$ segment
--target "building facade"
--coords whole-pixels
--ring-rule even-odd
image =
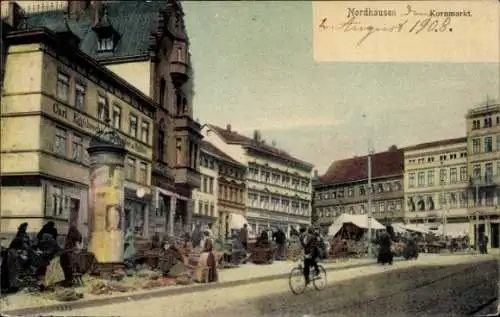
[[[469,224],[467,209],[468,203],[468,185],[469,181],[467,165],[467,139],[464,137],[419,144],[404,149],[405,169],[404,183],[405,193],[405,219],[407,223],[420,225],[428,230],[437,230],[441,233],[453,236],[468,234]]]
[[[203,131],[206,139],[241,164],[247,166],[246,177],[246,188],[247,192],[246,205],[246,219],[254,232],[259,233],[262,229],[270,227],[281,227],[285,232],[289,232],[291,228],[310,224],[312,186],[311,182],[313,165],[298,159],[272,145],[268,145],[262,138],[259,131],[255,131],[252,139],[232,130],[229,124],[225,129],[212,125],[205,125]]]
[[[189,49],[189,41],[184,22],[184,15],[180,2],[175,0],[166,1],[67,1],[67,6],[61,1],[54,5],[35,4],[32,8],[26,8],[27,14],[20,20],[21,27],[35,28],[46,27],[54,31],[69,29],[79,40],[79,49],[148,96],[158,104],[153,132],[154,148],[152,175],[154,210],[149,216],[149,233],[167,231],[171,234],[188,227],[194,207],[194,202],[191,198],[192,191],[200,186],[200,176],[198,171],[199,149],[201,140],[200,125],[193,120],[193,74]]]
[[[201,187],[193,192],[193,197],[195,204],[195,210],[193,214],[192,223],[193,227],[198,224],[202,226],[202,228],[208,228],[214,231],[217,229],[216,222],[217,224],[218,208],[218,177],[219,163],[217,155],[212,151],[210,146],[206,141],[202,141],[200,156]]]
[[[344,213],[349,214],[367,214],[368,170],[368,159],[366,155],[333,162],[324,175],[319,176],[314,183],[314,203],[319,225],[325,230],[334,222],[336,217]],[[403,180],[404,168],[404,156],[403,151],[393,146],[389,151],[372,154],[372,186],[371,190],[372,196],[372,216],[383,224],[403,222],[404,214],[403,204],[404,200]]]
[[[151,173],[153,153],[153,127],[156,110],[156,103],[130,84],[93,60],[78,49],[79,42],[67,28],[56,32],[45,29],[30,29],[14,30],[5,36],[8,47],[2,91],[1,116],[2,135],[1,150],[1,232],[9,234],[15,233],[20,222],[28,222],[30,232],[39,230],[46,219],[54,220],[60,233],[66,233],[69,224],[77,224],[83,235],[87,235],[87,221],[89,174],[89,158],[86,150],[92,137],[107,125],[112,125],[126,141],[127,156],[125,163],[125,199],[123,227],[138,227],[144,232],[147,227],[147,220],[151,205]]]
[[[470,229],[472,241],[476,241],[477,238],[485,235],[489,237],[490,247],[498,248],[500,244],[500,233],[499,229],[500,223],[500,104],[497,102],[488,102],[486,104],[480,105],[469,110],[466,117],[467,144],[469,181],[469,205]]]

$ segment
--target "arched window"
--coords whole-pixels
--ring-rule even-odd
[[[184,114],[188,112],[188,109],[187,98],[183,97],[182,102],[182,111]]]
[[[159,101],[159,103],[162,107],[164,103],[165,102],[165,98],[166,82],[164,78],[162,76],[160,80]]]
[[[163,119],[162,118],[157,126],[157,157],[160,161],[164,161],[165,155],[165,147],[166,149],[165,142],[165,123]]]

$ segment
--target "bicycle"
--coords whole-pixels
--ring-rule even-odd
[[[298,295],[303,293],[307,287],[305,282],[304,273],[304,268],[302,263],[300,263],[295,267],[291,269],[289,276],[289,286],[293,294]],[[310,280],[317,291],[321,291],[326,287],[327,281],[326,271],[324,267],[320,264],[318,264],[319,274],[314,276],[314,269],[315,268],[311,267],[310,274]],[[295,288],[294,283],[294,278],[298,278],[302,280]],[[324,281],[324,283],[320,285],[320,281]]]

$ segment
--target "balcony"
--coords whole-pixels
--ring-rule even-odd
[[[165,163],[160,161],[157,161],[153,163],[153,167],[152,172],[157,175],[162,176],[166,178],[173,179],[175,179],[175,174],[176,176],[174,169],[170,167],[166,164]]]
[[[185,184],[190,187],[193,188],[200,188],[201,184],[201,178],[199,173],[192,169],[187,167],[180,167],[175,169],[175,183],[178,184]]]
[[[170,75],[172,79],[174,86],[178,88],[179,87],[186,83],[189,78],[188,71],[188,66],[185,62],[179,61],[172,61],[170,65]]]
[[[497,175],[483,175],[474,177],[470,177],[470,178],[469,182],[470,186],[477,186],[481,187],[490,186],[496,186],[500,185],[500,174],[495,174]]]
[[[176,117],[174,120],[174,126],[175,130],[187,130],[194,131],[198,133],[201,129],[201,125],[187,116],[179,116],[181,117]]]

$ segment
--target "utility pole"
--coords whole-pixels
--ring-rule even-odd
[[[446,238],[446,234],[447,234],[446,230],[447,218],[447,201],[444,188],[445,181],[445,177],[442,176],[441,183],[441,192],[443,205],[441,206],[442,212],[442,227],[443,225],[442,234],[444,239]],[[441,161],[441,170],[443,170],[443,167],[444,163],[445,162]]]
[[[367,204],[368,212],[367,210],[368,220],[368,255],[371,259],[372,255],[372,216],[373,218],[372,211],[372,151],[370,147],[369,149],[367,159],[367,165],[368,183]]]

